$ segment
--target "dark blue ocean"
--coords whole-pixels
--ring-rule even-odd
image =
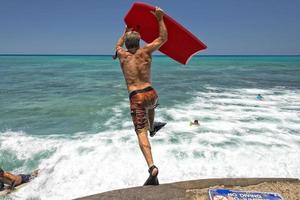
[[[0,58],[0,165],[3,169],[17,173],[29,172],[37,168],[41,169],[41,175],[30,184],[21,190],[9,196],[14,199],[34,198],[39,199],[70,199],[119,188],[130,187],[142,185],[148,176],[147,167],[139,147],[130,117],[128,95],[119,62],[112,60],[110,56],[2,56]],[[186,65],[181,65],[164,56],[153,56],[152,75],[153,86],[159,94],[160,105],[156,113],[157,120],[169,123],[151,140],[155,163],[160,169],[159,180],[163,183],[194,179],[224,177],[287,177],[300,178],[300,56],[196,56]],[[199,119],[200,127],[189,126],[190,121]],[[259,93],[264,97],[261,101],[255,98]]]

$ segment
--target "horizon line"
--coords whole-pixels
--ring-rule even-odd
[[[113,56],[110,54],[44,54],[36,53],[38,54],[32,53],[4,53],[0,53],[0,56]],[[197,57],[214,56],[296,56],[294,57],[300,56],[300,54],[206,54],[204,55],[195,55],[192,57]],[[155,54],[151,56],[165,57],[169,57],[166,55],[155,55]]]

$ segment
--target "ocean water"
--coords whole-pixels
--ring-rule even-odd
[[[130,117],[128,96],[123,76],[118,61],[113,61],[110,56],[0,56],[0,166],[6,170],[16,173],[30,172],[38,167],[41,171],[40,176],[18,192],[11,194],[7,199],[70,199],[115,189],[138,186],[142,185],[148,176],[146,163],[140,151]],[[152,69],[153,86],[160,96],[160,105],[156,112],[156,120],[169,123],[155,137],[150,139],[155,163],[160,169],[159,179],[161,183],[166,183],[193,179],[231,177],[285,177],[300,178],[300,56],[206,56],[194,57],[187,66],[180,65],[166,57],[154,55]],[[200,127],[190,127],[189,122],[198,118]],[[265,98],[261,101],[256,99],[256,94],[261,94]]]

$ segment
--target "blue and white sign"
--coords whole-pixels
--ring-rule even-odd
[[[238,191],[226,189],[222,188],[223,189],[209,189],[209,199],[212,200],[285,200],[279,194],[273,193],[256,192],[250,191]]]

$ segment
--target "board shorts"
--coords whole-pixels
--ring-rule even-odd
[[[29,182],[34,178],[32,175],[28,174],[27,175],[23,174],[19,174],[18,176],[21,176],[22,180],[21,184]]]
[[[132,120],[137,134],[141,132],[140,131],[146,127],[148,128],[148,116],[147,118],[148,109],[153,109],[157,107],[158,103],[158,96],[155,90],[150,86],[140,90],[136,90],[129,93],[130,105]]]

